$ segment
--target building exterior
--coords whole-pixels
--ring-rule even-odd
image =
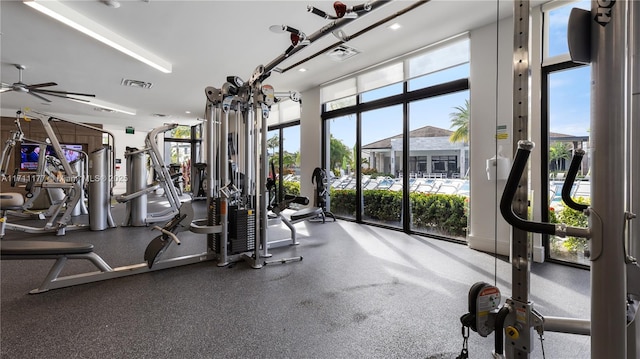
[[[466,176],[469,166],[469,148],[468,143],[450,141],[450,137],[453,131],[431,126],[426,126],[409,132],[410,141],[409,145],[410,151],[408,172],[413,177],[462,178]],[[362,146],[362,158],[368,159],[369,167],[375,169],[379,172],[390,174],[396,177],[401,177],[403,172],[402,164],[403,142],[402,133],[394,136],[371,143]]]

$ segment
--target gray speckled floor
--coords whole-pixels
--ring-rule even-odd
[[[511,271],[509,263],[461,245],[343,221],[322,223],[296,223],[300,246],[272,249],[275,258],[303,255],[304,261],[253,269],[241,262],[223,268],[209,262],[57,290],[37,295],[26,294],[42,281],[52,262],[43,260],[23,261],[1,261],[1,358],[404,358],[456,358],[462,347],[459,317],[467,311],[467,294],[471,284],[481,280],[493,283],[495,264],[498,269],[497,283],[505,297],[509,295]],[[589,271],[548,263],[533,265],[531,295],[537,309],[545,315],[589,318]],[[119,228],[99,232],[73,231],[62,237],[38,236],[30,238],[92,242],[97,252],[113,267],[142,262],[144,247],[158,233],[147,228]],[[547,358],[589,358],[589,337],[546,332],[544,347]],[[205,236],[187,232],[180,235],[183,245],[170,248],[165,255],[181,255],[201,252],[205,247]],[[471,358],[489,358],[494,336],[484,339],[471,332],[469,348]],[[78,273],[94,269],[82,261],[69,261],[64,273]],[[543,358],[540,344],[537,340],[531,358]],[[273,237],[285,237],[288,233],[282,228],[272,228]],[[5,241],[25,236],[21,233],[8,232]],[[205,202],[195,202],[196,213],[202,214]],[[117,207],[113,214],[119,224],[121,211]]]

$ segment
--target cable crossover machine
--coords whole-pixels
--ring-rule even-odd
[[[500,291],[496,286],[483,282],[475,283],[468,292],[468,312],[462,316],[463,349],[458,358],[468,358],[467,338],[471,329],[485,338],[495,331],[494,358],[528,358],[534,347],[536,332],[542,342],[544,332],[559,332],[591,336],[591,358],[640,359],[640,267],[636,259],[640,254],[640,232],[638,224],[633,222],[640,207],[640,161],[638,144],[630,140],[640,132],[640,63],[639,59],[640,39],[640,4],[636,1],[591,1],[591,12],[572,8],[568,34],[570,54],[573,61],[592,64],[591,159],[592,181],[590,206],[577,203],[570,198],[570,190],[585,152],[576,150],[562,192],[566,206],[585,213],[588,217],[588,228],[580,228],[528,220],[528,192],[527,161],[535,145],[528,140],[529,60],[528,56],[529,0],[514,1],[514,70],[513,133],[517,144],[516,153],[500,204],[501,214],[512,227],[512,295],[502,304]],[[530,232],[564,237],[571,236],[588,238],[591,281],[591,319],[584,319],[547,316],[538,311],[529,297],[531,254]]]

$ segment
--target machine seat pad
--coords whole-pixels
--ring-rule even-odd
[[[291,220],[293,221],[304,220],[302,219],[312,218],[321,215],[323,212],[322,208],[318,207],[308,207],[310,208],[305,208],[297,211],[291,215]]]
[[[21,209],[24,204],[24,199],[21,193],[0,193],[0,209],[5,209],[9,210],[14,209]]]
[[[77,254],[84,254],[92,252],[94,247],[93,244],[73,242],[51,241],[40,241],[6,240],[0,242],[0,254],[4,256],[7,255],[16,255],[25,256],[32,255],[36,256],[41,255],[54,255]]]

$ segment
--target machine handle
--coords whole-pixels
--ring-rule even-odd
[[[153,226],[152,229],[155,229],[161,232],[166,235],[170,238],[178,245],[182,244],[181,243],[177,236],[173,233],[163,228],[156,225],[157,226]]]
[[[567,173],[565,181],[561,190],[561,195],[562,199],[569,208],[579,211],[584,212],[588,207],[588,205],[583,204],[575,202],[571,196],[571,189],[575,180],[581,163],[584,155],[585,151],[581,149],[577,149],[574,153],[569,169]]]
[[[517,228],[525,231],[552,235],[556,235],[556,226],[550,223],[536,222],[525,220],[516,215],[513,210],[512,205],[522,175],[526,169],[528,158],[534,146],[533,142],[527,141],[518,141],[518,149],[506,183],[505,189],[501,198],[500,205],[501,214],[509,224]]]

